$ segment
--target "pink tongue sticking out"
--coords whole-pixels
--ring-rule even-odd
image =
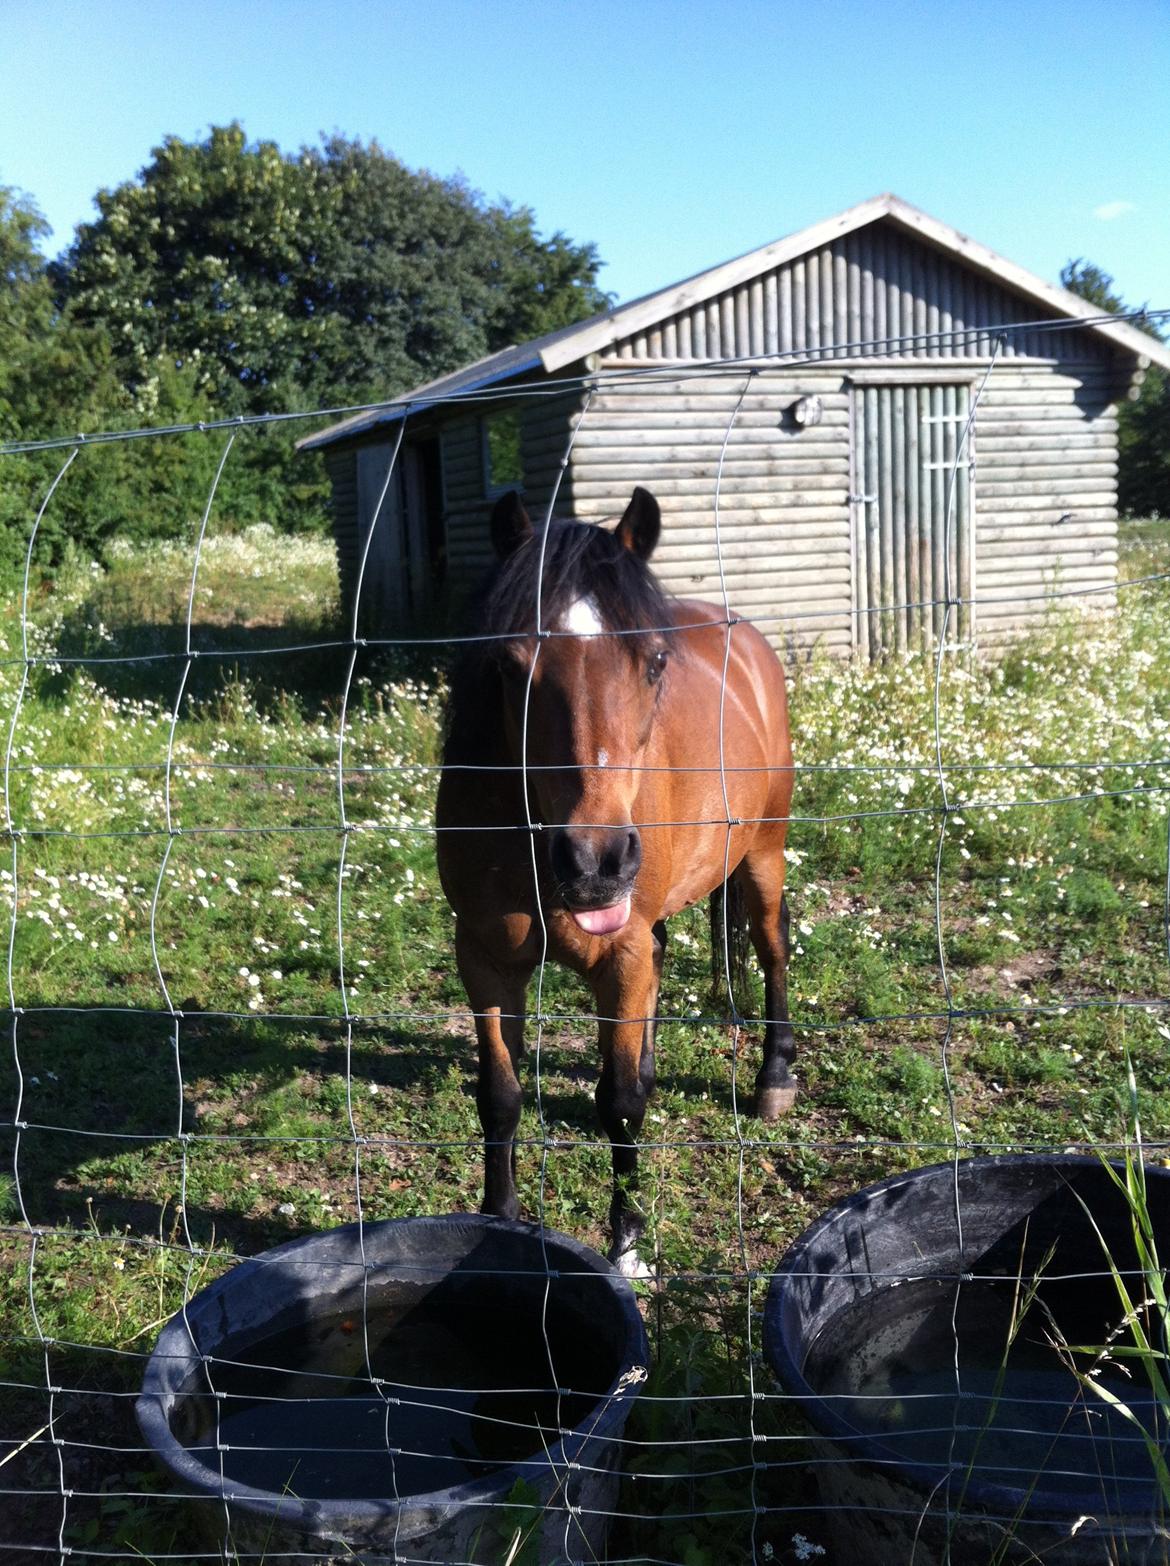
[[[630,917],[631,900],[628,895],[624,900],[604,908],[585,910],[572,910],[573,917],[579,926],[588,933],[595,935],[604,935],[614,933],[622,929]]]

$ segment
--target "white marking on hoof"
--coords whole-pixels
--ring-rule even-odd
[[[766,1122],[772,1121],[792,1110],[797,1097],[798,1087],[794,1082],[784,1087],[763,1089],[759,1092],[756,1107],[756,1114],[759,1119]]]
[[[621,1253],[612,1263],[622,1276],[632,1280],[647,1280],[656,1277],[654,1269],[640,1257],[634,1248]]]

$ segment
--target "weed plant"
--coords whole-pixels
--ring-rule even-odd
[[[1107,1404],[1135,1428],[1143,1443],[1160,1496],[1163,1526],[1170,1515],[1170,1468],[1166,1459],[1170,1438],[1170,1296],[1166,1268],[1160,1257],[1159,1236],[1151,1215],[1145,1153],[1136,1080],[1131,1066],[1127,1066],[1128,1111],[1126,1144],[1121,1165],[1102,1156],[1102,1165],[1123,1199],[1130,1221],[1137,1270],[1129,1271],[1112,1252],[1092,1213],[1084,1209],[1098,1240],[1120,1305],[1118,1325],[1105,1343],[1093,1345],[1061,1345],[1073,1363],[1081,1385],[1091,1398]],[[1119,1366],[1134,1383],[1145,1384],[1151,1395],[1151,1415],[1143,1419],[1127,1399],[1103,1381],[1102,1370],[1110,1365]],[[1164,1528],[1164,1536],[1170,1547],[1170,1529]]]

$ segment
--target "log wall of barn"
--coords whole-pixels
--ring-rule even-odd
[[[359,531],[356,450],[351,446],[327,448],[323,454],[331,488],[330,514],[337,555],[342,604],[351,605],[355,588],[359,555]]]
[[[1056,331],[1028,325],[1041,313],[1034,304],[886,220],[865,227],[618,341],[604,363],[613,374],[639,360],[684,362],[689,359],[793,354],[787,380],[761,373],[729,442],[724,484],[730,504],[727,544],[737,564],[730,577],[747,613],[764,603],[778,645],[788,637],[844,653],[854,646],[849,587],[854,519],[849,513],[849,369],[880,373],[877,360],[893,366],[891,379],[936,376],[952,366],[975,388],[994,349],[998,358],[976,421],[974,488],[976,627],[983,646],[1042,616],[1052,590],[1110,589],[1116,580],[1116,399],[1124,393],[1132,367],[1095,334],[1072,326]],[[661,463],[665,493],[681,500],[686,541],[665,540],[659,560],[677,591],[689,576],[682,566],[714,545],[709,512],[719,445],[741,384],[724,378],[607,393],[616,454],[605,455],[602,429],[584,439],[572,473],[585,512],[609,478],[628,477],[616,453],[638,449]],[[777,429],[768,404],[820,394],[825,412],[821,425],[800,431]],[[637,434],[639,409],[666,434],[675,406],[682,412],[670,440]],[[689,585],[708,595],[714,578],[710,564]],[[616,426],[624,419],[633,426],[621,445]],[[995,327],[1016,327],[998,338]]]
[[[472,412],[452,411],[455,415],[442,423],[440,436],[448,562],[448,590],[453,601],[466,592],[469,579],[480,574],[488,550],[481,431],[478,416]]]
[[[663,505],[664,529],[654,567],[674,594],[722,601],[723,588],[733,609],[754,619],[781,650],[820,648],[841,655],[853,650],[854,509],[850,503],[850,366],[760,370],[749,378],[723,374],[668,381],[602,380],[577,433],[564,495],[577,516],[598,520],[618,514],[636,483],[652,489]],[[992,646],[1009,631],[1043,618],[1052,592],[1092,592],[1105,601],[1116,580],[1116,371],[1104,363],[1074,365],[1016,359],[997,364],[980,403],[974,430],[974,623],[980,645]],[[902,360],[889,373],[909,383],[943,373],[940,365]],[[821,422],[801,428],[790,417],[797,399],[819,397]],[[967,364],[953,373],[976,390],[983,368]],[[883,376],[869,361],[864,374]]]
[[[443,423],[441,437],[449,570],[448,586],[451,603],[457,606],[479,582],[492,563],[489,521],[494,499],[486,495],[481,408],[474,405]],[[492,401],[490,411],[513,406],[520,415],[525,504],[535,522],[542,520],[565,456],[568,439],[583,402],[583,393],[577,391],[564,395],[523,397],[508,403]],[[563,483],[556,508],[559,515],[570,514],[571,502],[567,486]]]
[[[1051,593],[1091,593],[1090,602],[1108,605],[1117,579],[1117,373],[1106,364],[1003,365],[994,370],[976,416],[975,477],[977,637],[981,646],[992,647],[1012,630],[1040,620],[1051,605]]]
[[[817,644],[840,654],[851,650],[851,545],[849,503],[848,395],[839,370],[764,371],[749,378],[721,374],[675,382],[602,382],[580,424],[572,454],[570,491],[575,515],[598,520],[619,513],[637,483],[653,491],[663,508],[663,533],[653,563],[663,584],[676,596],[723,601],[723,589],[733,610],[755,620],[777,646]],[[822,397],[821,423],[799,430],[787,411],[799,397],[812,394]]]
[[[733,609],[758,620],[779,648],[818,646],[842,655],[855,649],[855,528],[850,451],[851,408],[858,385],[952,379],[976,389],[994,349],[998,358],[975,419],[973,479],[975,634],[985,648],[1043,615],[1052,592],[1095,591],[1105,603],[1116,579],[1117,398],[1126,392],[1133,359],[1080,325],[1050,331],[1031,325],[1041,308],[886,218],[620,339],[601,359],[574,367],[595,390],[542,396],[537,376],[517,386],[517,398],[437,407],[427,423],[440,431],[449,568],[446,595],[455,611],[491,560],[481,414],[509,405],[521,414],[526,501],[535,520],[542,517],[579,420],[557,501],[557,513],[601,520],[619,515],[636,483],[655,490],[663,506],[664,532],[655,563],[667,587],[677,595],[720,599],[724,586]],[[328,456],[343,577],[358,535],[353,448]],[[803,396],[820,398],[821,422],[800,427],[791,408]],[[706,373],[698,360],[746,357],[755,361]],[[724,571],[719,577],[714,502],[722,452],[719,533]],[[756,357],[788,353],[788,364]],[[1015,324],[997,345],[994,329]]]

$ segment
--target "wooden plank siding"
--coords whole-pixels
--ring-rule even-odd
[[[441,450],[448,558],[448,589],[451,603],[456,605],[482,573],[488,551],[481,428],[477,412],[465,408],[453,408],[442,426]]]
[[[343,624],[350,627],[360,577],[361,598],[357,626],[360,635],[392,639],[430,629],[429,622],[440,606],[433,604],[430,585],[423,579],[424,519],[405,513],[404,492],[410,439],[421,433],[421,423],[408,431],[398,455],[398,468],[389,486],[373,540],[366,548],[369,527],[397,441],[397,425],[385,432],[369,434],[350,444],[329,448],[323,453],[331,485],[331,521],[337,555]]]
[[[337,556],[342,606],[352,606],[359,558],[357,467],[356,451],[352,446],[330,447],[323,454],[331,488],[330,514]]]
[[[636,483],[653,490],[663,509],[663,534],[653,562],[660,580],[675,596],[721,601],[724,585],[733,610],[755,619],[778,647],[818,645],[843,654],[851,649],[848,397],[837,369],[813,370],[765,371],[742,378],[722,374],[689,379],[677,388],[652,381],[607,386],[603,374],[578,431],[571,462],[571,495],[577,517],[599,521],[619,514]],[[800,431],[786,415],[794,400],[809,393],[821,396],[822,423]]]
[[[486,492],[480,407],[465,405],[442,425],[442,453],[449,570],[449,594],[456,613],[491,565],[492,555],[488,523],[493,502]],[[520,416],[525,503],[535,520],[543,518],[566,451],[569,437],[585,396],[578,390],[554,397],[528,395],[512,401],[493,400],[488,406],[492,412],[515,408]],[[558,497],[558,514],[571,513],[571,487],[567,470]]]
[[[941,625],[941,614],[891,621],[891,637],[858,636],[858,608],[867,602],[862,572],[893,584],[891,602],[937,598],[946,551],[958,592],[976,600],[975,612],[950,616],[950,630],[989,648],[1044,616],[1052,591],[1092,591],[1106,604],[1116,583],[1117,401],[1136,369],[1134,355],[1080,321],[1052,330],[1027,324],[1050,311],[886,216],[789,258],[706,299],[682,285],[671,293],[670,312],[602,345],[556,375],[574,386],[542,393],[545,377],[528,354],[514,383],[426,409],[426,432],[440,434],[450,620],[491,563],[481,414],[509,407],[519,412],[526,504],[539,521],[563,468],[556,512],[598,522],[618,516],[638,483],[659,496],[665,526],[654,564],[666,588],[681,597],[728,598],[735,610],[756,620],[781,650],[875,651]],[[326,450],[343,592],[350,588],[360,533],[357,448],[395,439],[394,426]],[[942,456],[955,448],[935,441],[936,420],[972,403],[994,352],[997,358],[974,418],[963,538],[946,536]],[[874,531],[859,559],[855,496],[874,475],[884,500],[861,520]],[[799,425],[791,412],[799,398],[820,399],[820,421]]]
[[[665,585],[680,596],[719,597],[721,589],[714,512],[716,477],[725,436],[719,531],[726,587],[734,609],[756,618],[778,646],[846,653],[853,649],[857,561],[853,558],[848,431],[851,372],[869,361],[757,372],[732,424],[743,381],[725,374],[681,382],[677,390],[658,380],[605,387],[604,376],[577,435],[566,492],[582,518],[600,520],[618,513],[635,483],[654,489],[664,509],[664,533],[654,562]],[[1116,371],[1108,364],[1067,365],[1008,356],[993,371],[975,419],[971,445],[974,529],[972,559],[956,560],[956,579],[964,596],[975,594],[981,646],[1043,618],[1052,589],[1109,589],[1116,583],[1116,417],[1108,400],[1116,391]],[[785,412],[800,395],[821,398],[822,422],[799,430],[785,423]],[[896,381],[930,383],[935,363],[902,360]],[[985,367],[969,365],[962,376],[973,394]],[[894,465],[916,437],[909,432],[893,448]],[[951,634],[965,634],[970,616],[952,617]],[[902,541],[893,534],[879,545],[893,558]],[[945,474],[937,479],[937,511],[944,507]],[[937,585],[922,579],[923,594],[941,598]],[[906,472],[895,465],[889,481],[906,484]],[[922,407],[944,407],[936,386],[934,403],[923,397]]]
[[[979,409],[976,426],[976,581],[980,645],[989,649],[1023,627],[1039,623],[1051,605],[1044,598],[1053,592],[1091,591],[1094,602],[1106,607],[1117,578],[1117,419],[1111,399],[1116,395],[1116,376],[1109,366],[1054,364],[1039,382],[1036,374],[1006,364],[993,372]]]

